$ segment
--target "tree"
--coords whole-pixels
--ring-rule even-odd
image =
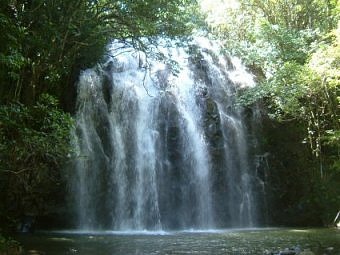
[[[61,111],[58,107],[58,101],[49,95],[43,94],[35,105],[28,107],[18,103],[0,106],[0,175],[1,197],[0,214],[9,215],[15,219],[25,214],[42,215],[49,211],[49,207],[53,206],[58,197],[58,193],[62,191],[63,180],[60,170],[71,155],[72,151],[70,144],[70,131],[73,121],[70,115]]]
[[[340,200],[333,188],[339,184],[340,167],[339,160],[339,53],[339,10],[340,6],[339,1],[315,0],[240,0],[237,4],[226,6],[225,15],[220,19],[214,18],[215,23],[210,25],[212,31],[225,42],[226,47],[231,49],[231,53],[241,57],[250,70],[257,76],[258,83],[256,87],[239,91],[239,103],[250,106],[256,103],[261,103],[265,108],[272,126],[280,126],[280,131],[289,134],[292,124],[300,136],[298,142],[303,143],[309,147],[309,155],[304,155],[305,159],[300,161],[291,169],[287,169],[279,162],[273,161],[277,169],[272,171],[283,178],[287,175],[297,175],[295,183],[301,183],[295,187],[293,182],[287,180],[286,184],[292,185],[279,188],[283,194],[287,194],[290,187],[294,191],[297,187],[306,191],[299,197],[295,197],[290,200],[295,202],[296,211],[302,205],[313,204],[310,208],[317,211],[314,216],[321,215],[323,222],[329,222],[340,205]],[[290,155],[288,150],[286,154],[276,155],[284,163]],[[262,144],[264,148],[274,148],[273,141]],[[273,175],[272,180],[273,187],[281,183]],[[297,146],[292,141],[289,145],[293,148]],[[215,15],[213,11],[207,15]],[[325,199],[321,200],[320,193]],[[230,1],[220,1],[226,3]]]
[[[133,39],[135,46],[143,47],[141,37],[167,36],[172,37],[188,33],[192,28],[196,18],[188,13],[193,13],[195,6],[195,0],[181,0],[169,1],[159,0],[137,1],[81,0],[77,1],[59,0],[48,1],[44,0],[5,0],[0,9],[0,27],[3,32],[0,38],[1,50],[0,60],[1,70],[1,83],[0,98],[6,102],[13,100],[18,100],[27,104],[33,104],[40,94],[45,93],[53,94],[60,98],[64,91],[72,86],[81,69],[91,67],[102,57],[107,43],[114,38],[124,40],[128,38]]]
[[[171,38],[188,35],[198,20],[195,0],[143,0],[139,1],[129,0],[79,0],[75,1],[63,0],[3,0],[0,6],[0,174],[0,219],[5,221],[0,224],[8,224],[7,216],[16,219],[22,214],[31,213],[40,215],[49,211],[48,207],[55,202],[50,199],[65,191],[61,172],[70,152],[69,134],[72,126],[72,118],[61,109],[72,111],[66,104],[72,104],[72,95],[75,91],[75,83],[81,69],[92,67],[103,57],[106,45],[113,39],[127,41],[139,49],[146,50],[146,44],[154,42],[154,38],[161,36]]]

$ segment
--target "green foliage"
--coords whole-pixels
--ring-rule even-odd
[[[6,254],[17,255],[22,254],[22,249],[19,243],[16,241],[12,239],[8,238],[6,238],[0,234],[0,254]]]
[[[316,1],[302,0],[272,0],[268,1],[256,0],[241,0],[236,8],[226,5],[223,16],[217,18],[213,18],[217,13],[221,13],[220,6],[213,8],[207,13],[208,19],[212,20],[210,27],[213,33],[224,40],[227,48],[231,50],[233,54],[240,56],[248,66],[265,76],[261,78],[269,78],[274,75],[277,69],[285,62],[295,62],[304,64],[308,58],[310,53],[318,47],[318,43],[323,35],[336,27],[339,13],[339,5],[338,1],[315,0]],[[228,1],[221,0],[220,2],[227,3]]]
[[[265,87],[271,92],[269,100],[272,100],[271,105],[271,113],[276,115],[274,117],[281,118],[285,116],[292,117],[301,116],[303,109],[300,109],[300,104],[299,100],[308,92],[308,85],[302,82],[301,81],[301,77],[305,75],[308,70],[301,65],[295,62],[285,62],[277,71],[274,77],[267,82],[269,86]]]
[[[67,155],[71,154],[70,139],[70,129],[73,124],[70,115],[63,112],[58,108],[58,103],[56,99],[46,94],[42,94],[35,106],[27,107],[19,103],[0,106],[0,113],[0,181],[3,189],[1,193],[3,197],[0,212],[11,213],[11,217],[17,217],[24,213],[39,214],[43,214],[54,204],[50,194],[55,194],[62,182],[60,170],[67,159]]]
[[[239,102],[245,105],[249,105],[261,99],[265,102],[270,116],[280,121],[294,120],[306,123],[302,128],[307,127],[306,140],[309,144],[314,155],[318,157],[323,153],[322,148],[324,141],[328,140],[327,151],[332,146],[329,142],[330,134],[336,134],[339,129],[338,109],[339,101],[338,95],[339,91],[339,28],[335,30],[337,15],[335,11],[340,7],[338,3],[330,1],[298,1],[292,0],[288,1],[274,0],[265,2],[258,0],[243,0],[238,9],[233,9],[230,16],[225,21],[218,32],[225,40],[228,45],[236,46],[234,52],[243,58],[245,62],[257,75],[260,82],[258,86],[240,93]],[[242,34],[236,33],[232,30],[242,31]],[[339,151],[331,151],[339,156]],[[230,37],[230,33],[237,38]],[[242,19],[236,18],[242,15]],[[252,25],[253,29],[249,29]]]
[[[166,36],[171,37],[188,34],[193,28],[198,19],[195,0],[180,0],[170,1],[158,0],[136,1],[127,0],[119,1],[100,0],[96,1],[83,0],[75,1],[62,0],[48,1],[44,0],[30,1],[17,1],[5,0],[0,7],[0,28],[2,32],[0,36],[0,98],[6,102],[13,100],[32,105],[42,93],[49,93],[60,98],[66,90],[72,86],[75,80],[74,76],[78,76],[79,70],[93,66],[103,55],[106,44],[114,38],[123,40],[131,39],[136,47],[146,48],[140,37]]]
[[[329,222],[330,216],[340,205],[340,201],[336,194],[334,187],[339,186],[340,157],[339,136],[340,125],[339,112],[340,99],[339,95],[340,83],[340,34],[339,11],[340,5],[339,1],[315,0],[240,0],[238,6],[229,6],[225,11],[228,15],[221,16],[222,20],[214,19],[218,21],[210,25],[212,31],[219,37],[223,39],[227,48],[232,48],[232,53],[241,57],[250,70],[257,76],[258,84],[255,88],[244,89],[239,91],[238,103],[247,106],[260,102],[266,107],[266,111],[271,121],[283,124],[290,123],[297,128],[299,137],[289,142],[287,150],[299,143],[306,146],[313,157],[309,155],[300,155],[305,159],[298,162],[297,171],[294,165],[280,172],[282,167],[278,162],[275,166],[277,172],[282,178],[286,178],[283,173],[293,175],[293,171],[302,172],[295,177],[297,183],[301,182],[297,188],[287,180],[287,184],[295,193],[298,188],[305,190],[298,198],[292,197],[296,205],[303,204],[311,210],[320,210],[316,213],[312,212],[313,218],[322,215],[324,222]],[[277,148],[271,148],[272,140],[262,146],[270,148],[271,153],[276,153]],[[288,152],[276,155],[283,161],[290,157]],[[216,13],[212,12],[207,14],[212,16]],[[281,187],[282,191],[288,187]],[[320,196],[325,197],[324,202]]]
[[[308,201],[315,204],[320,209],[319,212],[322,219],[325,224],[333,223],[334,218],[338,211],[337,205],[340,205],[339,185],[340,181],[340,170],[338,172],[332,175],[327,178],[325,178],[320,182],[315,182],[314,189],[310,192]]]
[[[258,0],[241,0],[242,4],[244,8],[252,8],[254,13],[256,12],[270,22],[270,24],[278,25],[290,29],[300,31],[305,29],[318,28],[322,30],[327,30],[332,28],[337,23],[336,16],[334,12],[338,1],[316,0],[270,0],[266,1]]]
[[[54,202],[53,199],[63,190],[62,185],[61,170],[70,152],[69,134],[72,123],[71,117],[59,108],[57,98],[63,101],[65,109],[74,92],[74,84],[81,69],[92,67],[103,55],[107,44],[113,39],[132,42],[133,46],[145,50],[147,42],[140,37],[148,38],[151,44],[154,38],[160,36],[171,38],[189,34],[199,21],[196,0],[145,0],[141,1],[123,0],[114,1],[108,0],[79,0],[75,1],[63,0],[23,0],[19,1],[3,0],[0,6],[0,173],[0,215],[16,218],[24,213],[43,215]]]

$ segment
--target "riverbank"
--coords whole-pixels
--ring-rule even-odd
[[[295,254],[306,255],[336,255],[340,254],[340,230],[323,228],[321,229],[300,229],[284,228],[282,229],[237,229],[202,231],[192,231],[150,232],[92,232],[85,233],[65,232],[42,232],[34,234],[24,235],[19,235],[16,237],[25,248],[26,254],[33,254],[28,251],[33,251],[39,254],[59,255],[63,254],[100,255],[116,255],[169,254],[242,254],[272,254],[291,255]]]
[[[13,239],[7,238],[6,238],[0,234],[0,255],[19,255],[23,254],[23,250],[22,247],[19,242]]]

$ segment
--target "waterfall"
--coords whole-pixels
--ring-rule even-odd
[[[237,60],[222,52],[217,44],[198,38],[192,43],[181,47],[169,46],[160,49],[163,55],[169,57],[176,64],[170,64],[164,60],[149,58],[143,53],[116,41],[111,44],[109,50],[110,57],[95,68],[83,71],[79,79],[76,118],[76,127],[73,133],[76,158],[70,180],[72,203],[78,228],[85,230],[141,230],[208,229],[234,227],[250,227],[255,225],[257,217],[256,198],[254,186],[253,160],[249,152],[249,132],[245,124],[243,109],[236,104],[235,97],[238,87],[254,85],[252,77]]]

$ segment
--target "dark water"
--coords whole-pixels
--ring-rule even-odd
[[[315,254],[340,254],[340,230],[332,229],[250,229],[246,230],[231,230],[204,232],[160,232],[156,233],[148,232],[102,232],[82,234],[78,233],[57,232],[49,233],[37,233],[33,235],[24,235],[16,237],[22,244],[27,254],[49,254],[53,255],[66,254],[98,255],[105,254],[120,254],[124,255],[155,254],[268,254],[285,250],[287,248],[294,248],[298,247],[302,251],[311,251]]]

